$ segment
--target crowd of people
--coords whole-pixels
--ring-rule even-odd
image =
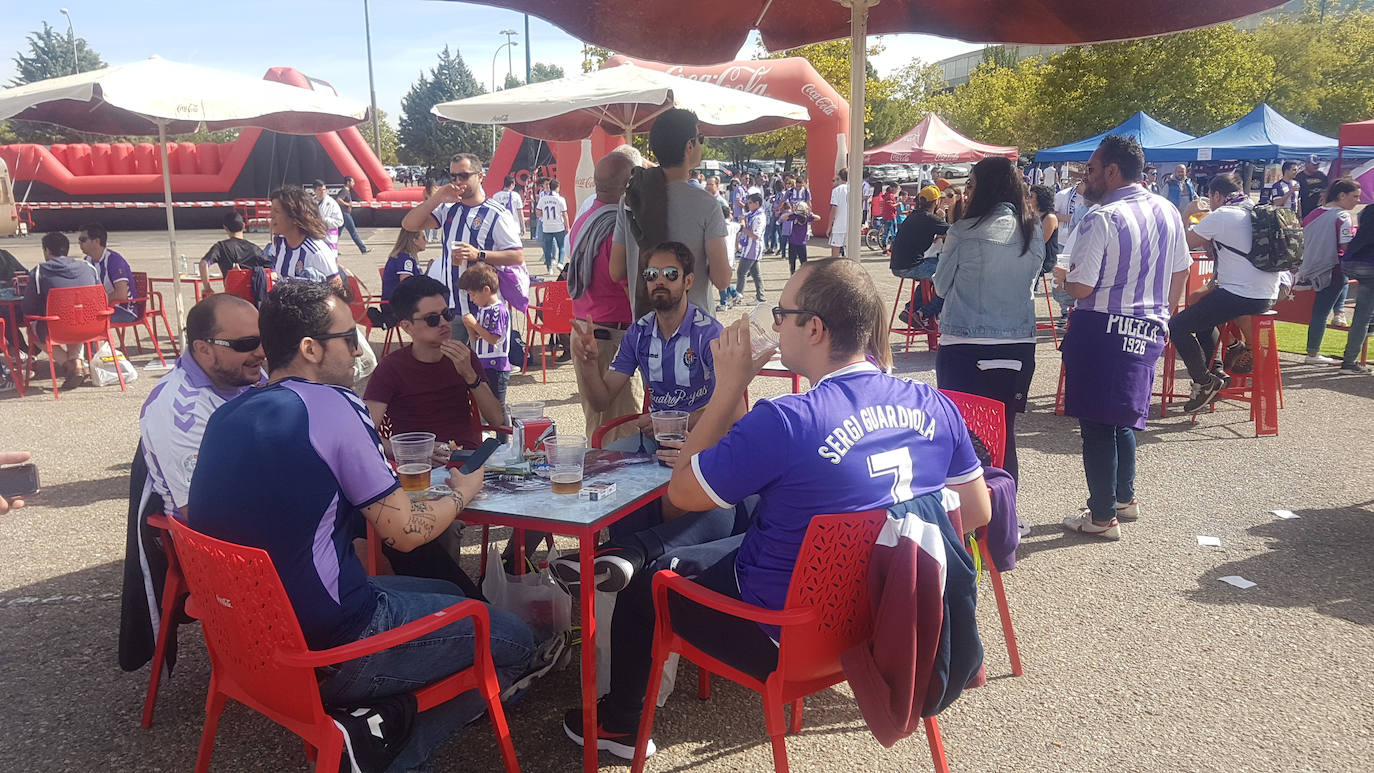
[[[815,216],[803,175],[721,181],[699,174],[703,140],[692,112],[674,109],[660,115],[648,137],[657,166],[626,145],[595,165],[596,194],[573,213],[551,180],[534,205],[546,269],[565,275],[577,322],[569,342],[587,434],[617,416],[644,414],[607,437],[608,447],[654,454],[673,470],[666,496],[624,520],[596,552],[594,579],[583,578],[576,560],[554,561],[553,570],[567,588],[586,580],[619,595],[611,626],[611,690],[599,703],[598,739],[584,739],[581,709],[567,711],[563,728],[570,738],[631,758],[649,674],[654,617],[650,581],[655,570],[671,566],[713,591],[771,609],[781,609],[810,516],[900,506],[931,520],[945,517],[944,491],[958,494],[965,531],[989,523],[988,479],[999,475],[948,398],[924,383],[892,377],[886,306],[862,263],[842,257],[850,185],[840,169],[830,203],[832,260],[807,260],[806,245]],[[381,359],[359,397],[353,364],[368,344],[357,335],[333,217],[348,200],[290,187],[271,193],[271,241],[263,251],[243,238],[243,221],[233,214],[200,266],[273,270],[277,285],[252,302],[228,293],[210,294],[186,315],[186,349],[144,403],[139,430],[153,508],[213,537],[265,549],[272,558],[311,648],[334,647],[403,625],[465,598],[483,598],[443,538],[483,486],[483,473],[448,472],[446,492],[404,493],[392,466],[391,434],[421,430],[445,442],[433,463],[447,464],[449,448],[477,446],[483,425],[506,425],[513,314],[530,302],[520,200],[513,177],[488,198],[480,158],[464,151],[451,157],[450,178],[405,215],[384,269],[377,325],[400,327],[411,342]],[[889,237],[892,275],[933,283],[934,300],[902,311],[903,322],[939,331],[935,386],[991,398],[1005,405],[1005,475],[1019,483],[1015,419],[1025,408],[1036,361],[1035,286],[1049,273],[1072,320],[1061,339],[1066,414],[1079,422],[1087,505],[1062,519],[1068,531],[1115,541],[1142,510],[1136,490],[1136,432],[1145,427],[1156,366],[1169,334],[1194,383],[1187,409],[1197,411],[1214,400],[1230,376],[1214,358],[1220,325],[1269,309],[1286,283],[1314,291],[1315,361],[1328,312],[1341,304],[1347,276],[1359,279],[1354,328],[1367,331],[1374,303],[1374,215],[1351,221],[1360,190],[1348,180],[1326,180],[1319,204],[1304,212],[1315,175],[1285,165],[1267,200],[1306,216],[1306,256],[1292,278],[1249,261],[1252,205],[1236,177],[1216,174],[1200,198],[1184,168],[1160,184],[1134,139],[1109,135],[1082,170],[1044,171],[1033,186],[1009,158],[980,160],[963,187],[938,179],[908,195],[890,185],[863,188],[865,218]],[[360,705],[442,678],[474,661],[472,623],[458,622],[384,653],[320,670],[321,694],[333,705]],[[43,236],[44,263],[32,272],[24,310],[39,315],[52,288],[101,284],[116,315],[130,315],[132,274],[103,227],[91,223],[79,231],[80,260],[60,232]],[[777,632],[677,599],[672,612],[684,638],[760,679],[777,666]],[[538,641],[524,619],[493,608],[489,646],[507,697],[553,668],[566,641]],[[746,318],[725,327],[716,317],[752,278],[757,303],[766,302],[758,262],[783,252],[791,273],[771,314],[779,349],[755,350]],[[481,700],[467,694],[420,715],[391,769],[424,768],[439,744],[483,712]],[[807,392],[747,404],[746,389],[773,355],[813,385]],[[1192,258],[1190,247],[1214,254],[1217,280],[1179,312]],[[685,441],[655,441],[646,409],[688,413]],[[362,558],[370,526],[392,575],[367,576]],[[84,377],[77,353],[53,351],[71,381]],[[1363,338],[1351,334],[1343,370],[1366,372],[1353,358]],[[439,253],[425,266],[419,258],[437,237]],[[857,415],[908,417],[854,425]]]

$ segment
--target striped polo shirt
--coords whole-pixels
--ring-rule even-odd
[[[457,289],[457,280],[463,271],[461,263],[455,265],[451,258],[452,246],[456,241],[466,243],[484,251],[496,251],[522,248],[522,243],[514,217],[503,207],[488,197],[480,204],[472,205],[461,203],[440,205],[433,210],[432,217],[441,231],[440,255],[431,265],[428,275],[445,285],[449,291],[455,307],[465,314],[475,312],[475,307],[467,300],[467,293]]]
[[[649,386],[652,410],[671,410],[694,411],[707,405],[714,388],[714,370],[710,342],[720,336],[723,326],[696,306],[688,303],[682,322],[672,336],[665,340],[657,323],[657,312],[651,312],[641,317],[626,331],[610,369],[629,376],[638,368]]]
[[[1165,324],[1170,314],[1168,295],[1172,274],[1189,268],[1191,260],[1180,213],[1164,198],[1149,192],[1138,183],[1117,189],[1106,196],[1098,209],[1086,215],[1075,232],[1067,281],[1094,287],[1093,293],[1077,302],[1076,308],[1148,319]]]

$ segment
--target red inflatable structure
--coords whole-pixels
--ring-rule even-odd
[[[357,128],[314,135],[287,135],[248,127],[232,143],[167,143],[172,190],[179,217],[187,226],[217,226],[226,208],[252,209],[263,206],[271,190],[285,184],[307,184],[318,178],[333,186],[341,185],[345,176],[355,177],[359,222],[369,224],[369,211],[393,209],[395,214],[384,220],[396,220],[420,198],[420,188],[396,189],[379,160]],[[97,216],[108,228],[164,227],[160,154],[155,143],[113,143],[35,145],[21,144],[0,146],[0,158],[8,165],[22,216],[38,230],[75,227]],[[334,90],[328,83],[308,77],[292,68],[274,67],[263,78],[313,90]]]
[[[805,106],[810,114],[806,126],[809,185],[819,219],[814,226],[817,234],[828,233],[830,196],[834,172],[843,165],[849,114],[848,102],[803,58],[738,61],[709,66],[678,66],[615,55],[602,66],[611,67],[625,62],[691,79],[700,80]],[[624,141],[597,128],[590,138],[577,142],[546,142],[534,140],[507,129],[492,161],[484,186],[489,194],[499,189],[505,175],[514,174],[523,190],[536,177],[557,177],[564,192],[572,192],[578,202],[593,192],[592,162]]]

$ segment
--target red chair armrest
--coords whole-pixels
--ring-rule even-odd
[[[590,440],[590,446],[595,449],[601,448],[604,437],[610,430],[621,425],[640,418],[644,414],[639,413],[635,414],[629,414],[616,418],[604,423],[595,429]]]
[[[61,317],[49,315],[40,316],[36,315],[25,315],[25,320],[27,324],[36,321],[59,321]]]
[[[476,600],[466,600],[401,626],[355,642],[323,650],[289,653],[281,652],[276,655],[277,660],[286,666],[301,667],[320,667],[348,661],[379,652],[412,640],[467,617],[473,618],[477,641],[484,641],[488,638],[489,614],[486,606]]]
[[[670,570],[662,570],[654,574],[652,585],[656,607],[666,609],[668,593],[672,592],[715,610],[738,618],[768,625],[785,626],[802,624],[815,621],[818,613],[813,609],[772,610],[749,604],[704,587]]]

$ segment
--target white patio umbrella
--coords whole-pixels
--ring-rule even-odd
[[[673,107],[691,110],[697,114],[702,134],[715,137],[738,136],[766,132],[800,123],[810,117],[804,107],[783,101],[627,64],[434,105],[431,112],[443,119],[470,123],[503,125],[529,137],[550,141],[580,140],[590,136],[593,127],[599,126],[609,133],[626,137],[646,131],[658,115]]]
[[[202,125],[212,131],[246,126],[293,134],[311,134],[342,129],[366,120],[368,105],[325,93],[198,66],[168,61],[155,56],[143,60],[0,90],[0,118],[46,122],[85,132],[112,135],[158,135],[174,291],[175,310],[179,326],[184,319],[166,135],[192,132]]]

